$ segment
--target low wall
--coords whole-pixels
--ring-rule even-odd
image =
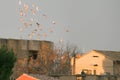
[[[58,80],[120,80],[120,74],[119,76],[107,75],[85,75],[87,76],[83,75],[85,76],[77,75],[56,75],[58,76],[54,75],[52,75],[50,76],[56,78],[56,76]],[[53,78],[53,80],[54,80],[54,79]]]
[[[111,76],[103,75],[99,75],[101,76],[95,75],[88,75],[83,77],[80,75],[73,75],[75,76],[71,75],[72,76],[68,75],[70,76],[61,76],[60,75],[59,80],[120,80],[120,76],[116,76],[110,75]]]
[[[96,75],[88,75],[84,77],[83,76],[81,80],[120,80],[120,76],[116,76],[110,75],[111,76],[103,75],[100,76]],[[78,78],[78,80],[79,80],[79,79]]]
[[[68,75],[69,76],[60,76],[59,79],[62,80],[77,80],[76,76],[72,76]]]

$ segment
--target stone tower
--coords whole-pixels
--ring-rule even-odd
[[[38,71],[40,70],[35,69],[36,66],[39,67],[39,56],[42,55],[44,56],[44,54],[47,54],[53,50],[54,43],[49,41],[45,41],[31,40],[14,39],[2,39],[1,37],[0,42],[0,48],[2,45],[6,45],[8,48],[9,49],[13,49],[13,50],[17,57],[17,60],[15,65],[14,70],[13,76],[16,78],[20,75],[24,73],[39,73]]]

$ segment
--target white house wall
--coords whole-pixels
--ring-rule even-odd
[[[96,52],[97,51],[90,51],[90,52],[84,55],[78,60],[76,60],[76,63],[75,68],[76,66],[75,70],[75,74],[80,74],[83,69],[91,70],[91,74],[94,74],[94,70],[96,70],[96,74],[98,75],[105,74],[105,72],[110,72],[112,75],[113,71],[113,67],[112,69],[113,62],[109,59],[105,58],[105,56]],[[99,56],[97,57],[92,57],[94,56]],[[99,66],[94,66],[96,64]]]

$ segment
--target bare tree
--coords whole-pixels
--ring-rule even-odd
[[[73,46],[73,45],[68,44],[64,48],[58,48],[58,50],[59,52],[57,53],[60,56],[57,58],[57,61],[56,61],[57,63],[56,64],[57,64],[57,68],[55,68],[57,72],[56,73],[58,73],[58,74],[71,74],[73,69],[72,68],[75,68],[75,61],[74,61],[74,65],[73,66],[71,66],[71,59],[76,56],[75,56],[78,53],[78,49],[77,46]],[[63,50],[61,51],[61,50]],[[62,52],[62,53],[61,53]],[[74,70],[75,70],[75,69]]]
[[[38,58],[34,61],[33,59],[33,64],[29,65],[31,66],[29,69],[29,71],[33,73],[34,71],[34,73],[43,74],[59,74],[57,75],[62,74],[69,74],[73,73],[72,70],[74,71],[75,69],[75,56],[78,52],[78,48],[75,46],[68,44],[66,46],[63,44],[59,45],[57,45],[53,48],[55,49],[52,48],[52,50],[50,47],[44,46],[43,49],[42,49],[37,53],[39,53]],[[74,56],[74,59],[73,66],[71,66],[71,60]]]

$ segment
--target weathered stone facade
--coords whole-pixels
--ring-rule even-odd
[[[30,40],[26,40],[18,39],[20,40],[16,39],[0,39],[0,48],[2,45],[6,45],[8,48],[9,49],[13,49],[13,50],[17,57],[17,61],[14,68],[14,74],[13,74],[15,78],[19,76],[24,73],[37,73],[38,75],[39,71],[40,70],[35,69],[35,67],[39,67],[39,62],[40,64],[39,59],[39,55],[41,55],[42,54],[45,58],[44,54],[47,54],[53,50],[53,46],[54,46],[53,42],[47,41]]]

